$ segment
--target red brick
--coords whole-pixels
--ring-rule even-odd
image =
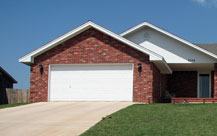
[[[217,98],[217,63],[215,63],[213,75],[214,80],[212,81],[213,83],[213,89],[212,87],[213,91],[213,97],[216,98]]]
[[[96,30],[92,28],[80,34],[51,49],[40,55],[35,58],[34,63],[31,67],[31,77],[30,96],[31,102],[41,102],[48,101],[48,76],[49,64],[71,64],[94,63],[134,63],[133,96],[133,102],[148,102],[149,98],[151,103],[154,100],[153,95],[154,90],[159,92],[158,79],[153,77],[155,76],[157,77],[161,74],[155,65],[149,61],[149,56],[134,49]],[[44,71],[42,75],[40,73],[38,64],[43,64]],[[142,66],[141,76],[138,71],[138,65],[140,62]]]
[[[169,75],[168,76],[168,90],[176,95],[174,96],[176,97],[197,97],[197,71],[174,71],[173,74]]]

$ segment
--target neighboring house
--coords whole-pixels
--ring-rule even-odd
[[[208,46],[193,44],[147,22],[142,23],[130,29],[119,35],[112,32],[90,21],[63,35],[19,59],[19,62],[23,63],[31,67],[30,92],[30,98],[32,102],[51,101],[123,101],[146,102],[161,102],[167,90],[177,97],[189,97],[200,98],[217,97],[217,64],[216,45]]]
[[[9,74],[0,66],[0,104],[8,104],[7,94],[6,93],[6,88],[13,88],[13,84],[18,82]]]

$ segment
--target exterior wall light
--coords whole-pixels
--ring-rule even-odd
[[[138,72],[141,73],[142,71],[142,64],[140,62],[138,65]]]
[[[43,74],[43,66],[44,65],[40,64],[39,65],[40,74]]]

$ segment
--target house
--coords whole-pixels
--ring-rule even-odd
[[[7,96],[6,92],[6,88],[13,88],[13,84],[18,82],[8,73],[0,66],[0,104],[8,104]]]
[[[23,63],[31,67],[31,75],[30,98],[32,102],[59,101],[128,101],[150,103],[162,101],[166,92],[173,94],[178,98],[217,98],[217,54],[216,45],[196,45],[147,22],[142,23],[118,35],[90,21],[65,34],[26,55],[19,59],[19,62]]]

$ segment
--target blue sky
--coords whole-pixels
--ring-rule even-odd
[[[70,0],[1,0],[0,4],[0,65],[14,77],[19,82],[14,88],[29,89],[30,67],[18,62],[19,58],[28,53],[63,34],[89,20],[91,20],[100,25],[116,33],[122,32],[135,25],[144,21],[147,21],[177,35],[178,36],[194,43],[217,43],[217,0],[109,0],[105,1],[101,0],[80,0],[78,1]]]

